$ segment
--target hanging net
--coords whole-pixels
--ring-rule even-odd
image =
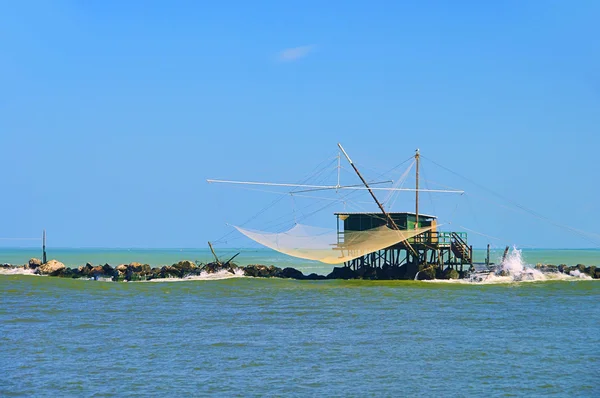
[[[384,226],[362,231],[347,231],[338,233],[336,230],[296,224],[292,229],[279,233],[271,233],[244,229],[236,226],[235,228],[243,234],[262,245],[282,253],[295,257],[318,261],[328,264],[336,264],[345,262],[379,250],[384,249],[428,231],[433,227],[405,230],[395,230]]]

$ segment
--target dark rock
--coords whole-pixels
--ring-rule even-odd
[[[180,275],[184,276],[187,275],[194,273],[194,272],[197,268],[196,264],[188,260],[184,260],[172,265],[172,267],[178,270],[179,270]]]
[[[374,267],[365,267],[361,269],[358,272],[361,278],[367,280],[379,280],[383,275],[382,271],[378,268]]]
[[[65,278],[77,278],[81,277],[80,273],[79,273],[78,269],[64,268],[51,276],[55,276]]]
[[[391,280],[396,280],[403,279],[405,274],[406,266],[399,267],[397,266],[391,266],[387,264],[382,267],[382,276],[384,276],[380,279]]]
[[[449,267],[445,269],[442,274],[441,279],[448,279],[446,280],[453,279],[459,279],[460,276],[458,271]]]
[[[304,274],[300,271],[296,269],[291,267],[286,267],[288,268],[284,268],[281,272],[281,277],[284,278],[301,279],[305,279],[305,278]]]
[[[586,266],[583,264],[577,264],[576,267],[576,269],[583,273],[585,272]]]
[[[588,266],[590,267],[586,267],[584,272],[588,275],[592,277],[593,278],[595,278],[596,270],[597,267],[595,266]]]
[[[565,264],[560,264],[559,266],[558,264],[558,269],[560,272],[568,274],[570,270],[569,267]]]
[[[535,268],[541,271],[542,272],[548,273],[555,272],[559,272],[559,267],[555,265],[549,264],[537,264]]]
[[[161,268],[155,267],[157,268],[152,268],[149,276],[148,279],[156,279],[161,277]]]
[[[303,278],[303,279],[308,280],[323,280],[327,279],[327,277],[323,275],[319,275],[315,273],[311,273]]]
[[[417,279],[420,280],[431,280],[435,279],[436,273],[436,267],[432,266],[422,269],[417,275]]]
[[[281,268],[270,266],[268,267],[264,265],[249,265],[244,268],[244,273],[246,276],[259,277],[274,277],[282,275],[282,271]]]
[[[414,263],[411,262],[404,265],[406,271],[405,272],[404,277],[405,279],[414,280],[418,272],[419,272],[424,268],[423,266],[419,266]]]
[[[81,276],[86,277],[93,277],[93,272],[91,271],[95,268],[94,267],[91,263],[86,263],[86,265],[84,266],[79,267],[78,270]]]
[[[350,268],[351,267],[334,267],[334,268],[331,273],[327,275],[326,279],[355,279],[358,277],[358,273]]]
[[[234,273],[237,268],[238,270],[238,267],[234,264],[226,264],[214,262],[212,262],[205,265],[201,268],[198,269],[200,270],[209,273],[217,273],[223,271],[223,270],[228,271]]]
[[[182,274],[180,270],[172,266],[162,266],[160,274],[162,278],[181,278]]]
[[[129,268],[135,273],[147,274],[150,272],[151,268],[148,264],[142,264],[138,262],[133,262],[129,264]]]
[[[104,275],[113,277],[116,272],[117,271],[108,264],[104,264],[106,265],[102,266],[103,272]]]

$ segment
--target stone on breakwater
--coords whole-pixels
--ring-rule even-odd
[[[544,264],[538,263],[537,265],[536,263],[535,269],[539,270],[542,272],[550,273],[551,272],[559,272],[560,270],[560,266],[558,266],[550,264]]]
[[[406,271],[406,266],[395,267],[388,265],[390,264],[385,264],[382,268],[384,278],[390,280],[394,280],[403,279],[404,276]]]
[[[349,267],[334,267],[334,268],[331,273],[327,275],[326,279],[356,279],[358,276],[357,272],[353,270]]]
[[[436,269],[434,266],[430,266],[426,268],[424,268],[418,272],[417,277],[418,280],[431,280],[435,279],[436,273]]]
[[[87,265],[78,267],[78,271],[82,277],[92,277],[92,271],[94,267],[91,263],[87,263],[85,264]]]
[[[127,271],[128,265],[124,264],[119,264],[115,269],[117,272],[125,274],[124,273]]]
[[[249,265],[244,268],[244,276],[261,277],[281,277],[282,273],[282,269],[271,265],[268,267],[264,265]]]
[[[460,275],[458,271],[452,268],[446,268],[442,274],[442,279],[450,280],[451,279],[459,279]]]
[[[38,268],[39,273],[43,275],[49,275],[53,276],[57,275],[63,270],[66,268],[64,264],[58,261],[53,259],[44,264],[40,265]]]
[[[327,279],[327,277],[323,275],[319,275],[315,273],[311,273],[303,278],[303,279],[308,280],[323,280]]]
[[[195,263],[191,261],[187,260],[184,260],[172,265],[173,268],[175,268],[179,270],[182,276],[188,273],[192,273],[197,267]]]
[[[30,269],[35,269],[42,265],[42,261],[40,259],[36,258],[31,258],[28,262],[27,267]]]
[[[27,268],[35,267],[35,273],[60,277],[81,278],[110,278],[114,281],[126,281],[146,280],[162,278],[182,278],[203,273],[214,273],[226,270],[233,273],[237,269],[242,269],[246,276],[266,278],[274,277],[279,278],[289,278],[301,280],[348,279],[392,280],[403,279],[414,279],[416,275],[408,273],[408,266],[394,267],[385,264],[382,268],[365,268],[355,271],[348,267],[335,267],[329,275],[325,276],[312,273],[306,276],[299,270],[289,267],[282,269],[273,265],[269,266],[257,264],[240,267],[232,263],[211,263],[200,266],[189,260],[184,260],[172,265],[154,268],[149,265],[136,262],[128,264],[121,264],[114,269],[108,264],[94,266],[90,263],[75,269],[66,268],[64,264],[56,260],[51,260],[45,264],[38,265],[40,259],[31,259],[27,264],[20,266],[4,265],[5,268]],[[469,272],[459,272],[448,268],[443,270],[434,264],[414,266],[414,271],[420,270],[417,279],[422,280],[437,279],[458,279],[467,277]],[[577,266],[536,264],[536,268],[545,273],[560,271],[568,275],[574,271],[578,271],[595,279],[600,279],[600,267],[577,264]]]
[[[305,278],[304,274],[300,271],[294,268],[290,267],[285,267],[281,272],[281,277],[284,278],[301,279],[305,279]]]

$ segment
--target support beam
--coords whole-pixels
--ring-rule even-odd
[[[354,170],[366,188],[377,205],[388,221],[388,222],[394,229],[398,230],[398,227],[391,217],[385,210],[383,206],[376,197],[366,181],[361,174],[353,162],[340,143],[338,143],[338,146]]]

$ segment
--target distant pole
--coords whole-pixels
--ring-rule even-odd
[[[42,262],[44,265],[47,261],[46,250],[46,232],[44,228],[43,233],[43,255]]]
[[[415,157],[416,161],[416,202],[415,207],[416,221],[415,228],[416,230],[419,226],[419,174],[420,158],[420,154],[419,149],[416,149]]]
[[[490,245],[488,242],[487,247],[487,252],[486,265],[489,266],[490,262]]]

